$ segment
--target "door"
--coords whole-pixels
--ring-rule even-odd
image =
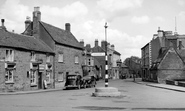
[[[39,72],[38,75],[38,89],[42,89],[42,72]]]

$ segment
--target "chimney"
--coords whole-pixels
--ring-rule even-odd
[[[84,43],[83,39],[81,41],[80,39],[80,44],[83,48],[84,47]]]
[[[160,30],[160,27],[158,27],[158,32],[157,30],[158,34],[158,37],[163,37],[163,30]]]
[[[115,50],[115,46],[113,45],[111,45],[111,49],[114,50]]]
[[[33,16],[33,36],[37,38],[39,38],[39,21],[41,20],[41,16],[40,7],[34,7]]]
[[[103,40],[102,42],[101,40],[101,47],[105,50],[106,43],[107,42]]]
[[[179,50],[183,49],[182,48],[182,41],[179,41]]]
[[[30,17],[28,16],[27,15],[25,22],[25,31],[27,28],[31,23]]]
[[[1,19],[1,22],[2,26],[1,24],[0,29],[2,29],[6,30],[6,27],[4,25],[5,19]]]
[[[65,30],[70,32],[71,31],[70,28],[70,23],[66,23],[65,26]]]
[[[99,46],[98,45],[98,39],[96,39],[95,42],[95,47]]]

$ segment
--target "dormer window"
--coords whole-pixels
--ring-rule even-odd
[[[36,56],[35,52],[31,52],[31,61],[34,62],[36,61]]]
[[[12,50],[6,50],[6,55],[5,59],[6,61],[13,62],[14,60],[14,51]]]

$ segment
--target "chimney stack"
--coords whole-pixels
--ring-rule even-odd
[[[80,44],[83,48],[84,47],[84,43],[83,39],[81,41],[80,39]]]
[[[65,30],[70,32],[71,31],[70,27],[70,23],[66,23],[65,26]]]
[[[25,31],[27,28],[31,23],[30,17],[28,16],[27,15],[25,22]]]
[[[164,34],[162,29],[161,31],[160,28],[161,27],[158,27],[158,37],[163,37]]]
[[[106,41],[102,40],[104,41],[101,41],[101,47],[105,50],[106,45]]]
[[[4,25],[5,19],[1,19],[1,22],[2,26],[1,24],[0,29],[5,29],[6,31],[6,27]]]
[[[96,39],[95,42],[95,47],[99,46],[98,45],[98,39]]]
[[[114,50],[115,50],[115,46],[113,45],[111,45],[111,49]]]
[[[39,38],[39,21],[41,20],[41,16],[40,7],[34,7],[33,16],[33,35],[35,38]]]

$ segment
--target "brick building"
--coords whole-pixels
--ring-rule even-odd
[[[119,79],[119,68],[117,64],[117,60],[121,60],[120,59],[121,54],[115,50],[114,45],[109,45],[111,44],[107,43],[107,48],[108,64],[108,70],[109,78],[118,79]],[[101,47],[99,46],[98,41],[99,40],[95,40],[95,45],[92,49],[92,56],[99,62],[101,69],[102,67],[101,74],[101,78],[105,78],[105,53],[106,41],[101,41]]]
[[[83,49],[80,44],[75,37],[71,32],[71,27],[69,23],[66,23],[65,26],[65,30],[61,29],[41,21],[41,12],[39,11],[39,7],[34,7],[33,16],[33,21],[27,20],[25,21],[26,29],[24,32],[24,34],[28,35],[32,35],[38,39],[42,40],[42,41],[50,47],[55,53],[54,61],[55,61],[55,86],[58,87],[63,87],[63,83],[65,82],[65,76],[69,74],[78,74],[82,75],[82,63],[83,59],[82,57]]]
[[[143,47],[141,48],[142,54],[142,78],[143,80],[161,82],[165,82],[163,81],[169,77],[162,76],[163,74],[161,73],[159,73],[161,67],[158,67],[159,64],[173,64],[172,61],[170,62],[169,58],[166,58],[165,55],[167,51],[170,47],[173,47],[174,50],[179,50],[184,49],[185,41],[184,43],[185,37],[185,36],[177,34],[178,33],[173,34],[172,31],[165,31],[158,29],[158,34],[154,34],[153,39]],[[175,70],[183,70],[181,69],[172,69],[169,71],[173,72]],[[178,65],[180,65],[180,61],[179,64],[176,64],[178,68]],[[165,59],[165,61],[160,61],[163,59]],[[178,59],[176,58],[170,58],[173,59]],[[176,78],[178,75],[177,73]],[[166,69],[165,69],[163,70],[168,70]],[[169,68],[170,70],[170,65]],[[168,71],[167,72],[170,74]],[[170,50],[172,50],[171,48]],[[164,73],[164,71],[162,72]]]
[[[43,81],[46,80],[47,86],[47,88],[54,88],[54,72],[53,74],[54,66],[53,62],[54,54],[54,53],[50,47],[49,47],[43,42],[39,40],[32,36],[29,36],[15,33],[7,31],[4,25],[4,19],[2,19],[2,25],[0,28],[0,91],[6,92],[7,91],[20,91],[33,90],[42,89],[46,86],[43,85]]]

